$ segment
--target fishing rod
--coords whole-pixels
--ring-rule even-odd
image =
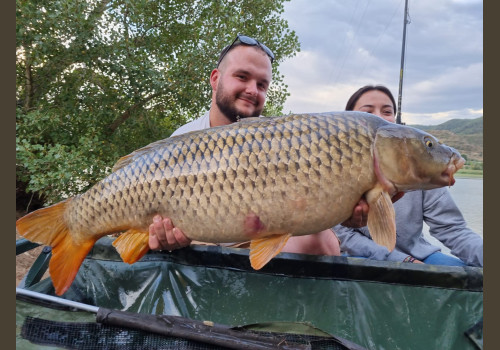
[[[81,310],[96,314],[96,322],[103,324],[140,330],[171,337],[176,337],[224,347],[231,349],[266,350],[278,349],[283,350],[302,350],[311,349],[310,344],[300,344],[287,341],[276,336],[261,335],[246,331],[235,330],[226,325],[216,324],[210,321],[199,321],[177,316],[144,314],[108,309],[81,303],[70,300],[16,287],[16,298],[28,300],[41,300],[67,307],[73,310]]]
[[[409,15],[408,10],[408,0],[405,0],[404,20],[403,31],[402,49],[401,58],[401,62],[399,82],[398,104],[396,120],[396,124],[402,124],[401,117],[402,94],[403,83],[404,61],[405,57],[406,39],[406,25],[411,22],[408,19]]]

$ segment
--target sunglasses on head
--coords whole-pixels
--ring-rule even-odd
[[[222,53],[217,63],[217,67],[219,67],[220,63],[226,55],[233,47],[238,41],[245,45],[252,46],[259,46],[269,57],[271,61],[272,64],[274,60],[274,55],[272,51],[266,46],[255,39],[244,35],[240,35],[238,34],[236,38],[234,40]]]

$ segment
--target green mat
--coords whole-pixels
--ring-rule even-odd
[[[482,347],[483,268],[451,267],[384,262],[342,257],[324,257],[285,253],[280,254],[260,271],[254,271],[248,263],[248,250],[211,246],[198,246],[185,248],[171,253],[151,252],[133,266],[123,263],[112,246],[110,238],[103,238],[98,242],[84,262],[73,284],[62,298],[96,306],[144,314],[180,316],[194,320],[213,322],[234,327],[255,324],[258,330],[297,333],[292,324],[303,324],[369,349],[476,349]],[[51,280],[43,280],[28,289],[54,295]],[[88,322],[87,316],[77,315],[72,320]],[[18,330],[26,318],[18,313]],[[466,332],[476,325],[473,332]]]

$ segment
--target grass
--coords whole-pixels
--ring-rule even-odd
[[[482,178],[483,176],[483,170],[467,169],[460,169],[455,175],[456,177],[460,177],[465,178],[463,177],[472,178]]]

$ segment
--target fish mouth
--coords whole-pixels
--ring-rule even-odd
[[[442,172],[441,177],[445,179],[445,180],[448,184],[448,186],[453,186],[455,183],[454,175],[457,171],[463,167],[465,163],[465,159],[460,156],[458,156],[454,155],[450,160],[450,161],[446,169]]]

